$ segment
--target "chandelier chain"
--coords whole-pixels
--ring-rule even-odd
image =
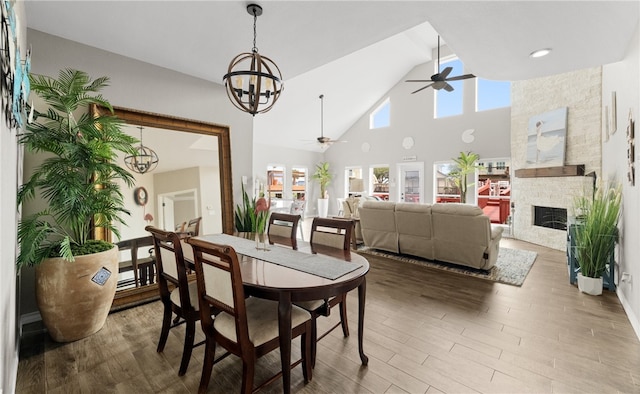
[[[253,29],[253,45],[252,52],[257,53],[258,51],[258,49],[256,45],[257,29],[257,13],[255,9],[253,11],[254,18]]]

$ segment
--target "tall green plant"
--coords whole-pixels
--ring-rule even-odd
[[[129,186],[133,185],[133,176],[116,163],[119,151],[129,154],[135,153],[133,145],[138,141],[121,131],[122,121],[112,115],[101,115],[95,118],[86,110],[89,105],[94,104],[113,110],[109,102],[97,93],[108,84],[108,76],[92,80],[86,72],[70,69],[61,70],[57,79],[40,75],[29,75],[31,91],[41,97],[49,107],[46,112],[34,111],[34,121],[27,125],[27,132],[18,139],[28,151],[48,153],[47,158],[34,171],[27,182],[19,189],[17,199],[19,204],[35,197],[38,192],[48,203],[47,208],[22,219],[18,227],[18,239],[21,250],[17,260],[18,266],[38,264],[47,257],[61,257],[69,261],[76,255],[96,252],[95,245],[88,246],[95,228],[100,227],[119,235],[115,222],[125,224],[121,214],[130,214],[124,207],[123,197],[117,181],[121,180]],[[113,246],[107,243],[106,248]]]
[[[583,276],[595,278],[601,277],[604,272],[618,240],[618,221],[621,213],[622,199],[621,187],[617,185],[608,185],[596,189],[592,198],[586,197],[581,197],[576,200],[574,207],[578,221],[575,230],[576,256]]]
[[[312,179],[318,181],[320,188],[320,198],[327,198],[326,189],[330,182],[333,178],[333,174],[330,171],[328,162],[321,162],[316,165],[316,169],[313,175],[312,174]]]
[[[452,159],[456,165],[456,169],[451,172],[449,176],[460,190],[460,203],[466,203],[467,190],[469,185],[468,180],[468,175],[473,174],[478,167],[476,164],[479,158],[478,154],[470,152],[460,152],[459,157]]]

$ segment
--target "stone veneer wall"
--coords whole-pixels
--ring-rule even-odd
[[[601,171],[602,107],[601,103],[602,75],[601,67],[597,67],[553,76],[512,83],[511,132],[511,159],[513,171],[526,167],[527,129],[529,117],[563,107],[568,107],[565,164],[585,164],[585,175],[594,172],[600,177]],[[568,209],[568,216],[572,215],[571,208],[575,197],[592,192],[593,178],[588,176],[521,178],[513,176],[512,181],[512,203],[516,205],[513,217],[513,230],[515,238],[560,250],[566,249],[566,232],[537,226],[533,226],[533,205]]]

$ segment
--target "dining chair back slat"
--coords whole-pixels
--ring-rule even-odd
[[[352,220],[348,219],[314,218],[312,224],[310,242],[313,249],[313,245],[321,245],[345,250],[349,250],[351,241],[354,224]]]
[[[272,212],[269,218],[268,231],[270,245],[271,244],[277,243],[292,247],[295,250],[297,250],[297,240],[296,238],[298,225],[301,219],[300,215]]]

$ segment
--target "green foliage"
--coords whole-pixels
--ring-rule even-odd
[[[313,175],[312,174],[312,179],[318,181],[320,188],[320,198],[326,198],[326,189],[330,182],[333,178],[333,174],[330,171],[328,162],[321,162],[316,165],[316,169]]]
[[[30,75],[31,91],[43,99],[49,107],[45,113],[34,110],[34,122],[27,125],[27,132],[20,137],[19,142],[24,145],[27,151],[48,153],[47,157],[18,191],[18,205],[40,194],[49,206],[44,210],[24,218],[18,225],[18,238],[21,248],[17,261],[18,266],[39,264],[43,259],[53,255],[72,261],[76,248],[82,248],[91,237],[96,227],[102,227],[118,236],[117,222],[125,224],[122,215],[130,213],[124,208],[123,197],[117,181],[122,180],[129,186],[133,185],[133,176],[117,164],[118,152],[135,153],[133,145],[138,141],[121,131],[122,121],[113,115],[102,115],[95,118],[87,111],[87,105],[94,104],[112,110],[112,106],[97,92],[108,84],[108,77],[102,77],[91,81],[88,74],[78,70],[67,69],[61,70],[57,79],[40,75]]]
[[[453,181],[460,191],[460,203],[466,203],[466,197],[469,184],[467,178],[468,175],[474,173],[477,167],[476,163],[479,158],[478,154],[470,152],[460,152],[459,157],[452,159],[456,165],[456,169],[449,173],[448,177]]]
[[[243,206],[236,205],[235,218],[235,227],[238,232],[252,232],[255,227],[256,219],[255,213],[256,199],[250,199],[244,187],[244,183],[242,185]]]
[[[574,205],[575,213],[577,217],[577,223],[575,235],[576,243],[576,256],[583,276],[595,278],[601,277],[618,240],[618,223],[622,206],[622,194],[620,185],[608,185],[605,187],[596,189],[592,198],[584,197],[577,198]]]

